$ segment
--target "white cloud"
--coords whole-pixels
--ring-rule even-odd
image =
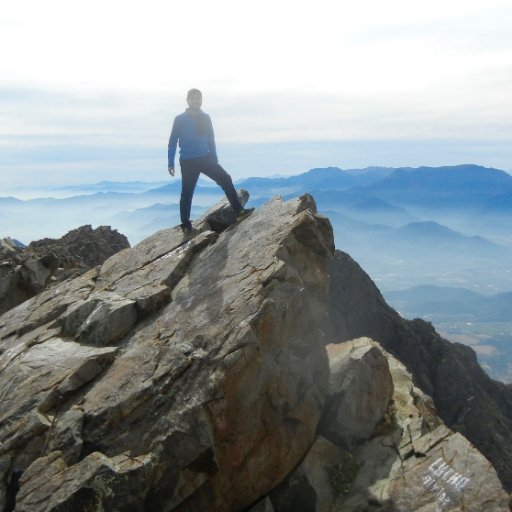
[[[424,87],[449,75],[479,69],[478,58],[488,58],[489,54],[482,53],[498,29],[502,36],[492,50],[502,49],[505,58],[512,48],[510,18],[512,11],[506,2],[494,0],[412,2],[401,0],[385,2],[366,0],[350,3],[321,0],[315,2],[262,0],[251,4],[230,0],[183,2],[150,1],[146,2],[93,1],[83,4],[52,0],[45,2],[29,0],[4,6],[7,16],[0,38],[1,47],[11,49],[3,57],[0,69],[4,77],[43,84],[128,90],[182,90],[197,81],[215,91],[263,92],[286,89],[306,91],[376,92]]]
[[[509,140],[512,135],[512,8],[506,0],[432,0],[428,2],[360,0],[356,2],[285,0],[247,3],[231,0],[180,2],[149,0],[145,2],[91,0],[84,5],[60,0],[7,2],[0,15],[0,45],[4,49],[0,63],[0,147],[9,150],[65,145],[164,148],[172,119],[184,106],[184,91],[193,86],[204,89],[206,110],[213,115],[219,144],[394,139],[468,139]]]

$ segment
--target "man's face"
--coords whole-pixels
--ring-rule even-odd
[[[202,95],[197,93],[193,93],[187,98],[187,102],[190,108],[194,110],[197,110],[201,108],[202,102]]]

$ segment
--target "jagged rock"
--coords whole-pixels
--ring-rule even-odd
[[[379,291],[369,277],[349,255],[336,251],[329,268],[330,280],[330,307],[329,322],[325,327],[329,338],[341,341],[367,336],[376,340],[388,351],[404,363],[412,374],[416,385],[433,398],[438,413],[447,426],[462,434],[491,461],[506,489],[512,491],[512,387],[491,379],[478,364],[475,353],[471,348],[458,343],[451,343],[438,335],[431,324],[418,319],[411,321],[401,318],[399,314],[387,305]]]
[[[378,366],[386,370],[393,384],[392,402],[376,427],[372,416],[367,416],[366,431],[371,433],[363,444],[351,450],[336,445],[319,435],[299,467],[269,495],[276,512],[307,511],[321,512],[385,510],[389,512],[442,511],[509,511],[509,496],[502,488],[495,471],[487,460],[462,436],[448,429],[437,416],[431,399],[414,386],[411,375],[401,363],[370,339],[363,338],[330,347],[330,367],[336,371],[343,367],[351,370],[337,373],[338,385],[347,390],[355,384],[361,397],[365,396],[364,383],[368,393],[375,394],[378,389],[369,379],[354,380],[358,368],[365,373],[370,357],[378,359],[374,351],[379,351],[389,364]],[[364,419],[356,409],[345,408],[346,424],[350,426]],[[337,394],[329,397],[330,406],[337,396],[343,402],[347,396]],[[388,390],[382,389],[382,403],[389,399]],[[364,353],[366,357],[353,356]]]
[[[228,203],[219,208],[215,206],[209,209],[203,216],[199,223],[202,229],[210,229],[219,233],[236,222],[236,215]],[[249,198],[249,194],[246,190],[242,189],[238,193],[239,199],[242,206],[245,206]]]
[[[48,510],[49,503],[47,497],[51,496],[50,502],[57,504],[56,509],[74,511],[103,510],[108,511],[141,509],[144,492],[143,486],[144,471],[148,468],[149,457],[140,456],[135,458],[125,455],[109,458],[98,452],[91,453],[77,464],[68,467],[58,452],[53,452],[48,456],[37,459],[23,475],[23,484],[17,496],[16,512],[32,512],[36,510]],[[41,478],[41,472],[46,476]],[[101,495],[101,501],[97,499]]]
[[[7,237],[0,240],[0,253],[4,254],[4,255],[8,254],[12,255],[19,252],[27,246],[17,240],[13,239],[9,237]]]
[[[436,415],[432,400],[414,385],[411,375],[399,361],[386,352],[395,389],[391,417],[386,419],[389,429],[371,440],[356,452],[356,459],[361,466],[348,495],[335,503],[335,510],[343,506],[350,509],[371,505],[376,509],[410,512],[427,510],[479,512],[483,510],[490,511],[508,511],[510,497],[503,489],[494,469],[487,459],[461,435],[447,428]],[[364,339],[351,342],[357,344],[370,342]]]
[[[179,228],[166,229],[119,253],[78,278],[59,284],[0,316],[0,443],[0,498],[6,494],[5,483],[14,469],[24,469],[15,510],[145,510],[149,511],[198,510],[236,511],[250,506],[290,472],[311,445],[327,391],[328,366],[320,324],[328,309],[327,268],[333,251],[332,230],[328,220],[316,214],[313,200],[307,196],[288,202],[276,198],[241,221],[214,232],[204,220],[195,223],[204,230],[192,238],[184,237]]]
[[[368,439],[388,408],[393,392],[393,384],[387,361],[379,348],[370,344],[353,345],[347,344],[331,344],[326,347],[329,358],[330,376],[329,396],[325,406],[319,432],[328,439],[341,446],[352,449],[360,443]]]
[[[71,231],[58,240],[48,238],[33,242],[27,248],[9,239],[4,239],[0,245],[0,314],[12,308],[57,283],[71,277],[76,277],[91,268],[102,263],[109,257],[121,250],[130,246],[125,236],[106,226],[101,226],[93,230],[90,224]]]
[[[108,226],[100,226],[93,230],[91,225],[84,225],[82,227],[72,230],[59,239],[55,239],[47,238],[32,242],[28,246],[28,250],[42,257],[50,257],[62,262],[68,261],[74,266],[81,266],[89,268],[93,267],[102,263],[110,256],[130,246],[129,245],[127,238],[123,235],[112,229]]]

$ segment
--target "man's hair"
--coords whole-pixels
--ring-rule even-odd
[[[189,90],[187,94],[187,99],[194,95],[197,95],[202,96],[202,94],[200,90],[196,88],[193,88]]]

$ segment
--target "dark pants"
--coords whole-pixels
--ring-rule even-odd
[[[213,180],[223,189],[233,209],[237,214],[242,210],[242,206],[239,200],[230,175],[217,163],[209,156],[186,160],[180,160],[182,179],[182,190],[180,202],[180,212],[182,225],[188,224],[190,220],[191,205],[194,192],[200,173],[204,174]]]

